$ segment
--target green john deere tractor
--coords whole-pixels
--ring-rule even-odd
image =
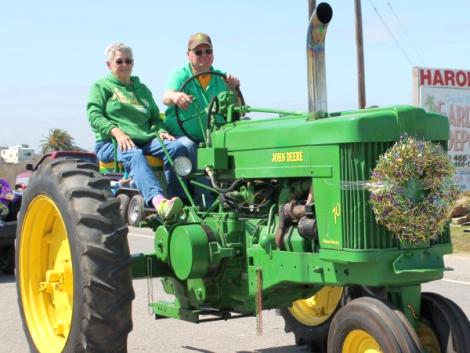
[[[203,211],[191,201],[179,218],[154,226],[154,252],[130,256],[125,225],[119,209],[119,202],[110,191],[109,181],[100,175],[95,165],[72,159],[54,160],[40,166],[33,176],[22,203],[17,238],[17,278],[19,303],[26,334],[32,350],[39,353],[79,352],[127,352],[127,336],[131,329],[132,278],[159,277],[166,292],[174,296],[174,302],[155,302],[150,305],[157,318],[168,317],[199,323],[215,319],[225,320],[242,316],[259,316],[264,309],[279,309],[298,344],[308,344],[313,350],[334,353],[426,353],[470,352],[470,324],[462,310],[448,298],[432,293],[422,293],[420,284],[442,278],[444,269],[443,256],[452,251],[449,229],[444,224],[433,237],[413,238],[422,224],[413,224],[405,214],[396,235],[385,226],[399,206],[408,205],[410,212],[427,200],[431,186],[426,186],[423,180],[440,172],[439,168],[423,170],[398,187],[402,202],[380,213],[373,208],[371,182],[378,175],[376,167],[404,135],[445,149],[448,138],[448,118],[409,106],[378,108],[331,114],[326,109],[324,57],[324,38],[332,13],[331,7],[322,2],[311,15],[307,43],[310,108],[308,114],[255,108],[245,105],[239,94],[226,92],[210,102],[209,108],[197,115],[206,136],[198,151],[197,172],[210,178],[211,186],[197,184],[188,173],[192,169],[185,160],[173,160],[173,167],[187,183],[205,187],[216,196],[213,204]],[[439,205],[449,192],[441,183],[433,186],[442,191],[423,212],[428,215],[429,224],[441,217]],[[274,118],[258,120],[246,118],[252,112],[276,113]],[[406,156],[397,156],[394,172],[399,176],[403,174],[401,164]],[[380,205],[390,202],[386,195],[373,200]],[[180,116],[179,121],[183,129],[187,121]]]

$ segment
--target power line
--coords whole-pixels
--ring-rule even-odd
[[[399,49],[402,53],[411,66],[413,66],[413,62],[412,61],[406,52],[394,35],[391,30],[385,22],[378,10],[372,1],[373,0],[369,0],[370,5],[371,5],[379,18],[383,25],[390,35]]]
[[[389,7],[396,19],[400,26],[400,27],[407,38],[410,44],[413,48],[418,56],[421,62],[423,62],[422,55],[421,57],[420,53],[411,38],[411,37],[406,30],[402,22],[396,13],[391,4],[390,1],[386,0],[387,3]]]

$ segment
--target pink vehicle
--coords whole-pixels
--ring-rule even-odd
[[[79,159],[95,164],[99,164],[95,154],[90,152],[82,151],[54,151],[44,155],[34,167],[31,163],[26,165],[27,170],[24,171],[17,175],[15,181],[15,190],[19,189],[24,190],[27,186],[29,182],[29,179],[33,171],[37,169],[40,164],[49,159],[66,158],[70,158]]]

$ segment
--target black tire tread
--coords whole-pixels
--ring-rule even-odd
[[[87,214],[81,214],[76,222],[90,228],[94,228],[102,226],[110,227],[112,226],[112,222],[101,215],[98,215],[90,213],[85,213]]]

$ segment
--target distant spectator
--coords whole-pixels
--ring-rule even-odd
[[[11,203],[15,201],[17,197],[13,191],[12,190],[9,184],[6,179],[0,178],[0,223],[3,223],[6,217],[9,213],[9,208]]]

